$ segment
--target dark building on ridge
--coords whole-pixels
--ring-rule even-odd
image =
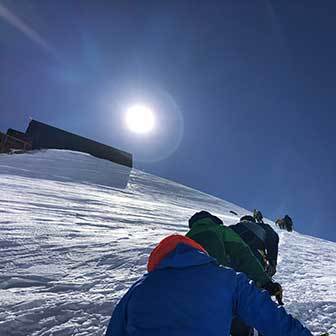
[[[0,133],[0,152],[9,152],[13,150],[49,149],[61,149],[77,151],[87,153],[99,158],[104,159],[132,168],[133,163],[132,154],[95,141],[60,129],[34,120],[31,120],[25,133],[12,129],[8,129],[7,134]]]
[[[129,153],[95,141],[57,128],[34,120],[31,120],[25,134],[31,141],[33,149],[62,149],[71,150],[88,153],[99,158],[109,160],[116,163],[130,167],[132,167],[132,155]]]

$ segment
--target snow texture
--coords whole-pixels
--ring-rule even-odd
[[[145,272],[147,259],[152,248],[166,235],[174,233],[184,234],[187,230],[187,220],[195,211],[208,210],[222,218],[225,224],[234,224],[240,216],[249,212],[235,205],[184,186],[137,170],[128,168],[81,153],[66,151],[49,150],[15,155],[0,154],[0,335],[21,336],[103,335],[115,305],[131,284]],[[336,244],[331,242],[292,232],[278,231],[280,235],[280,248],[278,272],[275,279],[283,285],[285,308],[317,335],[325,331],[336,336]],[[235,211],[239,216],[234,215],[229,211]]]

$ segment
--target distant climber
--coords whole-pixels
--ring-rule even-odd
[[[266,336],[312,336],[309,330],[303,327],[301,323],[276,305],[265,291],[261,291],[248,281],[244,273],[237,273],[232,269],[219,266],[214,258],[210,257],[201,246],[194,241],[184,236],[178,235],[172,235],[162,240],[152,252],[148,260],[147,273],[131,287],[116,306],[107,329],[106,336],[128,336],[132,335],[143,336],[155,335],[168,336],[199,336],[203,335],[224,336],[229,336],[232,315],[237,315],[248,324],[252,326]]]
[[[259,261],[263,266],[269,276],[272,277],[276,272],[278,253],[279,236],[272,228],[271,226],[265,223],[257,222],[256,221],[253,216],[246,215],[241,218],[239,223],[230,226],[230,228],[236,232],[244,241],[250,248]]]
[[[254,209],[253,214],[253,216],[257,223],[263,223],[263,216],[261,212],[262,211],[260,211],[256,209]]]
[[[221,219],[206,211],[200,211],[192,216],[189,220],[189,232],[185,235],[198,243],[207,251],[209,255],[216,259],[221,265],[233,268],[235,271],[245,273],[249,279],[254,280],[258,287],[267,289],[271,295],[276,296],[279,304],[282,304],[282,289],[279,283],[273,283],[271,278],[266,273],[265,269],[252,252],[248,246],[236,232],[223,224]],[[235,317],[232,324],[231,335],[234,336],[250,335],[251,328]]]
[[[285,229],[290,232],[293,231],[293,222],[290,216],[286,215],[285,214],[284,218],[278,219],[274,222],[279,226],[280,229]]]

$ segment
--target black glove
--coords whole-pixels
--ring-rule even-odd
[[[270,281],[264,287],[269,293],[271,296],[275,296],[277,301],[279,305],[284,305],[283,300],[282,302],[283,294],[282,296],[283,291],[281,285],[278,283]]]

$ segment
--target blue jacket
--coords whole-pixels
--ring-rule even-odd
[[[155,270],[146,274],[130,288],[115,308],[105,336],[206,336],[230,336],[230,328],[233,315],[237,316],[247,324],[254,327],[265,336],[311,336],[312,334],[282,308],[277,306],[271,299],[266,291],[260,291],[246,277],[243,273],[236,273],[232,269],[219,266],[214,259],[192,247],[184,244],[179,244],[173,252],[163,259]]]

